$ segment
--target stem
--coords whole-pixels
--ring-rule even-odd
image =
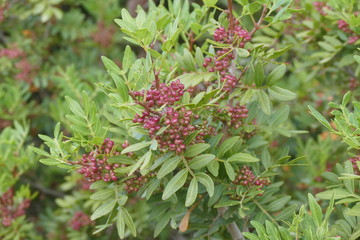
[[[228,4],[229,18],[229,25],[230,23],[229,28],[230,32],[233,32],[234,26],[235,25],[234,22],[234,18],[232,12],[233,9],[232,0],[228,0]]]
[[[143,107],[148,111],[152,113],[161,117],[163,116],[159,113],[157,112],[156,112],[149,108],[150,107],[145,104],[141,102],[137,101],[136,97],[134,96],[132,92],[129,92],[129,94],[135,102],[137,104],[138,104]]]
[[[245,240],[245,238],[239,229],[236,223],[234,221],[226,226],[227,230],[231,235],[233,240]],[[229,209],[226,207],[220,207],[222,208],[218,208],[218,213],[223,217],[226,212]]]
[[[261,16],[258,21],[259,22],[254,23],[254,27],[250,33],[248,34],[251,36],[258,30],[259,30],[262,23],[263,22],[266,15],[267,10],[267,6],[265,5],[263,5],[263,10]]]
[[[258,201],[254,199],[253,201],[260,209],[271,221],[277,225],[279,225],[273,217],[266,211]]]

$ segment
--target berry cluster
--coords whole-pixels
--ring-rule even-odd
[[[3,226],[8,227],[6,226],[10,226],[13,220],[18,217],[25,215],[25,211],[30,205],[30,199],[24,199],[20,204],[16,205],[14,201],[14,192],[12,188],[11,188],[0,197],[0,218]]]
[[[163,83],[159,84],[159,87],[157,88],[153,85],[150,89],[146,91],[142,90],[143,91],[136,91],[132,94],[136,97],[142,97],[146,103],[146,105],[150,108],[159,108],[164,105],[171,106],[175,104],[175,102],[179,101],[183,95],[184,93],[184,85],[180,82],[179,78],[178,80],[174,81],[168,86],[167,86]],[[137,122],[141,122],[141,119],[140,121]]]
[[[225,43],[234,45],[235,47],[239,47],[243,48],[246,42],[250,41],[251,37],[249,33],[240,26],[239,25],[235,25],[233,29],[228,28],[230,29],[226,30],[223,26],[218,28],[214,31],[214,40],[220,43]],[[238,24],[237,20],[234,24]]]
[[[81,211],[77,211],[79,212],[76,212],[71,220],[70,224],[72,229],[78,231],[80,231],[81,228],[85,226],[91,225],[92,223],[92,222],[89,216],[83,212]]]
[[[229,92],[237,86],[238,80],[236,77],[229,73],[229,69],[231,62],[235,57],[231,50],[231,49],[226,48],[216,51],[216,55],[212,58],[204,58],[205,62],[203,64],[204,67],[208,68],[209,72],[213,72],[218,71],[221,77],[221,82],[224,83],[224,91]],[[222,27],[217,28],[214,33],[214,40],[220,43],[225,43],[230,44],[234,46],[243,48],[246,42],[250,42],[251,38],[250,34],[240,26],[238,25],[238,21],[234,20],[234,24],[237,24],[232,28],[226,29]]]
[[[344,32],[347,33],[351,34],[348,39],[348,43],[351,44],[355,43],[356,41],[360,39],[360,36],[356,34],[349,28],[349,24],[343,20],[340,20],[336,23],[338,24],[338,28]]]
[[[222,120],[227,121],[227,123],[228,125],[233,127],[236,129],[242,126],[243,122],[243,119],[248,117],[248,110],[245,105],[242,105],[238,104],[234,107],[226,108],[221,108],[216,111],[220,114],[221,114],[219,118]],[[226,116],[230,117],[230,121],[228,121],[228,117],[227,119],[224,115],[228,115]]]
[[[148,174],[145,176],[140,176],[142,175],[138,172],[135,172],[134,176],[132,176],[123,183],[125,183],[124,190],[125,190],[129,193],[136,192],[138,192],[141,186],[142,186],[148,182],[150,178],[152,178],[156,176],[156,174],[152,172]]]
[[[113,36],[114,36],[116,30],[112,25],[110,26],[105,26],[105,25],[103,21],[101,21],[97,24],[97,28],[96,32],[93,33],[92,36],[93,41],[100,45],[101,47],[106,48],[110,46],[113,40]]]
[[[198,126],[192,125],[192,120],[200,117],[184,107],[178,108],[174,108],[175,103],[180,100],[184,93],[184,86],[178,79],[167,86],[164,84],[159,84],[159,87],[152,86],[150,90],[134,92],[132,93],[135,98],[142,97],[144,100],[143,104],[144,110],[141,115],[136,115],[132,122],[142,124],[144,128],[148,130],[150,137],[157,140],[160,150],[165,151],[170,150],[179,153],[185,151],[186,145],[184,144],[185,138],[195,131],[200,129]],[[201,131],[192,143],[204,142],[204,137],[207,133],[207,131]],[[159,110],[164,104],[168,107]],[[163,130],[159,135],[158,132],[161,128]]]
[[[106,182],[119,180],[115,175],[114,169],[121,167],[119,164],[111,164],[107,161],[110,156],[115,155],[119,155],[120,153],[113,150],[114,142],[107,138],[106,138],[101,146],[96,146],[96,149],[87,154],[83,155],[80,162],[77,163],[83,166],[77,172],[83,175],[91,182],[94,182],[100,180],[102,180]]]
[[[258,186],[260,189],[264,187],[264,186],[268,186],[271,183],[269,179],[267,178],[259,178],[255,177],[253,173],[248,166],[243,166],[242,168],[238,170],[238,173],[234,181],[232,182],[236,185],[241,185],[246,186],[249,188],[253,187],[254,186]]]
[[[355,77],[351,77],[353,78],[350,78],[349,85],[350,89],[352,90],[356,89],[359,85],[359,83]]]
[[[331,9],[331,7],[327,6],[328,5],[324,2],[314,2],[313,5],[315,8],[321,15],[326,16],[327,14],[325,10],[326,9],[332,10]]]
[[[15,68],[19,71],[18,74],[14,77],[18,80],[27,82],[31,82],[35,74],[36,67],[30,64],[26,56],[25,52],[15,46],[11,48],[0,49],[0,57],[5,57],[11,59],[20,59],[17,63],[16,61]]]
[[[359,175],[360,175],[360,171],[358,167],[357,162],[360,161],[360,156],[357,156],[349,159],[351,162],[353,166],[354,174]]]

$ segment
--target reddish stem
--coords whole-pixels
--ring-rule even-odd
[[[232,0],[228,0],[228,4],[229,18],[229,25],[230,23],[229,28],[230,32],[233,32],[234,26],[235,25],[234,20],[233,13],[232,15],[233,7]]]

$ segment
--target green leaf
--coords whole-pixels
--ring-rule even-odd
[[[215,176],[215,177],[218,176],[219,168],[219,162],[217,161],[214,161],[210,162],[207,166],[207,168],[211,174]]]
[[[311,114],[320,122],[329,130],[332,130],[332,128],[329,122],[315,109],[311,106],[309,105],[308,107],[310,111]]]
[[[186,207],[190,206],[195,202],[198,192],[198,182],[196,178],[193,178],[191,181],[187,192],[185,205]]]
[[[227,162],[256,162],[260,161],[259,159],[255,157],[250,154],[246,153],[237,153],[233,155],[227,159]]]
[[[159,179],[163,178],[165,176],[174,170],[178,165],[181,159],[179,156],[175,156],[165,161],[162,165],[158,172],[157,177]]]
[[[206,6],[212,7],[215,6],[218,0],[203,0]]]
[[[52,158],[46,158],[44,159],[40,159],[39,161],[44,164],[50,166],[61,164],[63,162],[54,159]]]
[[[323,218],[322,209],[319,204],[318,204],[313,196],[309,192],[308,197],[308,198],[311,214],[311,216],[316,226],[319,227],[321,224]]]
[[[269,98],[265,92],[261,90],[258,90],[256,93],[259,104],[261,109],[266,115],[270,115],[271,113],[271,107]]]
[[[317,194],[316,196],[321,199],[328,200],[332,199],[333,195],[335,200],[338,199],[347,198],[352,196],[353,195],[349,192],[343,189],[333,189],[331,190],[327,190],[323,192]]]
[[[228,176],[231,181],[234,181],[235,179],[235,172],[231,164],[227,162],[224,162],[225,169]]]
[[[210,197],[212,197],[214,193],[214,183],[211,177],[208,175],[204,173],[200,172],[195,174],[197,180],[203,185],[204,185]]]
[[[264,73],[263,64],[260,62],[256,64],[254,71],[255,71],[254,74],[254,78],[255,84],[257,87],[261,87],[264,81],[265,77]]]
[[[355,55],[354,58],[357,63],[360,64],[360,56],[359,55]]]
[[[351,98],[351,93],[349,90],[343,97],[341,105],[345,107],[349,102]]]
[[[126,71],[130,68],[133,63],[133,56],[131,48],[129,45],[127,45],[124,52],[124,58],[123,56],[122,66],[125,71]]]
[[[267,84],[268,86],[272,86],[280,80],[284,75],[286,71],[286,65],[284,64],[280,64],[282,65],[278,66],[268,75],[267,80]]]
[[[128,88],[125,83],[122,79],[121,77],[116,74],[112,73],[110,73],[110,75],[114,81],[115,84],[119,92],[121,98],[125,101],[127,101],[129,98],[129,93]]]
[[[84,111],[78,102],[71,98],[72,97],[66,96],[65,97],[65,98],[68,104],[70,109],[75,115],[80,116],[84,118],[86,117],[86,115]]]
[[[154,237],[157,237],[162,231],[166,226],[170,220],[172,216],[172,214],[173,213],[169,212],[167,213],[163,216],[160,219],[157,223],[155,227],[154,233]]]
[[[125,236],[125,224],[123,214],[124,213],[120,210],[119,209],[116,220],[116,225],[119,237],[121,238],[119,239],[123,239]]]
[[[196,156],[206,150],[210,147],[210,145],[206,143],[199,143],[191,146],[185,151],[184,156],[189,158],[192,157]]]
[[[109,199],[116,196],[115,195],[114,189],[104,189],[100,191],[98,191],[94,193],[90,196],[90,199],[95,200],[104,200]]]
[[[103,60],[104,65],[107,70],[117,74],[120,75],[122,74],[122,71],[120,69],[113,61],[106,57],[105,56],[101,56],[102,62]]]
[[[234,136],[236,137],[232,137],[227,139],[221,144],[217,153],[217,157],[220,158],[235,145],[235,143],[241,138],[238,136]]]
[[[189,166],[190,168],[195,169],[195,170],[200,169],[204,167],[212,161],[215,157],[215,155],[209,154],[202,154],[197,156],[191,160],[190,159]]]
[[[92,213],[91,220],[93,220],[97,219],[111,212],[115,206],[116,204],[116,199],[111,199],[105,202],[97,208],[93,214]]]
[[[281,88],[277,86],[271,86],[268,90],[271,96],[278,100],[283,101],[289,101],[295,99],[296,95],[296,94],[288,90]]]
[[[170,197],[176,192],[185,184],[188,173],[188,171],[187,169],[183,169],[174,176],[169,182],[166,186],[163,193],[162,198],[164,200],[168,199]]]
[[[152,142],[151,141],[149,142],[143,142],[134,144],[129,146],[122,150],[121,154],[129,153],[130,152],[134,152],[144,148],[151,145]]]
[[[267,210],[271,212],[275,212],[280,210],[290,201],[291,197],[292,196],[285,196],[283,197],[278,199],[274,201],[273,201],[268,205]]]
[[[226,207],[231,206],[239,205],[240,203],[240,201],[230,200],[226,200],[228,201],[224,201],[219,203],[214,206],[214,208]]]
[[[122,207],[120,208],[123,213],[124,221],[126,225],[130,230],[131,233],[135,238],[137,234],[136,232],[136,228],[134,223],[130,215],[126,209],[127,208]]]

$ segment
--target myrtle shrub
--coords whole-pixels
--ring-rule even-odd
[[[0,82],[0,143],[1,176],[0,191],[0,237],[6,239],[195,239],[316,239],[320,240],[357,239],[360,235],[358,196],[359,152],[359,102],[353,101],[353,111],[348,106],[351,99],[358,96],[360,57],[354,54],[360,42],[360,4],[355,1],[335,0],[327,1],[257,0],[151,1],[130,13],[121,1],[24,0],[4,2],[0,8],[0,20],[4,26],[0,59],[4,81]],[[17,23],[17,32],[11,28]],[[334,115],[331,123],[326,119]]]

